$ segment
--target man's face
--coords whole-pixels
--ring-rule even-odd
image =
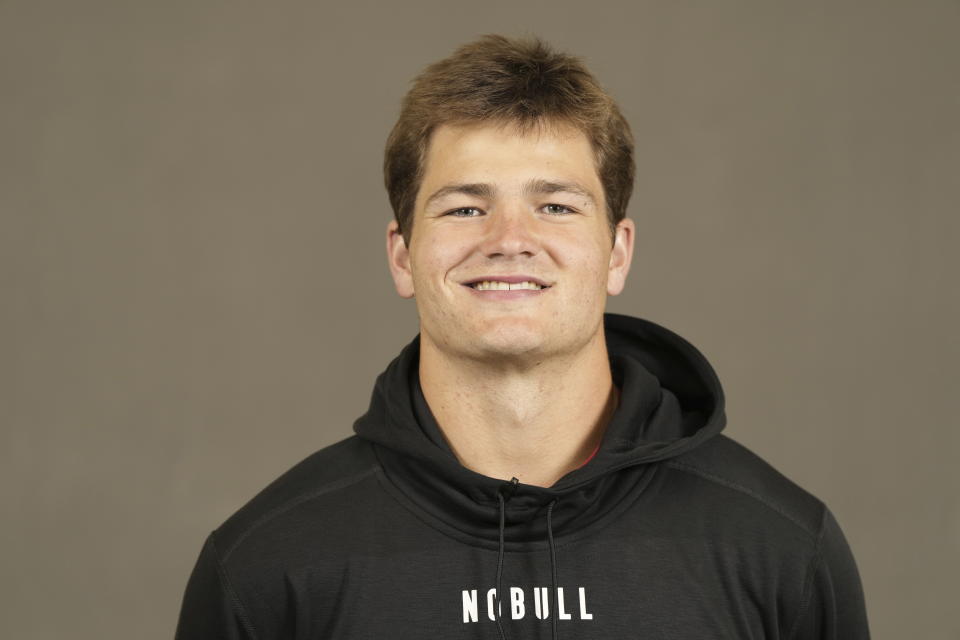
[[[583,132],[568,126],[549,127],[522,135],[514,126],[476,125],[441,125],[433,134],[426,155],[423,180],[414,206],[412,238],[408,248],[393,221],[389,224],[387,241],[391,270],[399,295],[416,298],[422,338],[450,355],[477,359],[528,360],[578,350],[601,335],[606,296],[618,294],[623,288],[632,255],[633,225],[629,219],[619,223],[612,238],[603,193],[591,145]]]

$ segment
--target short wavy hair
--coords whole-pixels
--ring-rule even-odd
[[[553,124],[568,124],[583,132],[589,140],[595,153],[597,170],[604,192],[611,230],[625,217],[635,175],[632,132],[617,105],[578,58],[553,50],[538,38],[514,39],[498,35],[486,35],[457,49],[448,57],[430,65],[418,76],[403,100],[400,115],[387,140],[383,170],[388,197],[400,230],[408,246],[411,239],[415,201],[422,182],[425,158],[431,135],[439,126],[484,122],[516,125],[523,132]]]

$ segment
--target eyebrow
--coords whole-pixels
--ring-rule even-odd
[[[537,195],[557,193],[568,193],[586,198],[592,204],[596,207],[596,201],[593,195],[589,190],[574,182],[560,182],[541,179],[531,179],[523,185],[522,192],[526,195]],[[429,207],[434,201],[451,194],[461,194],[490,199],[496,194],[496,190],[492,185],[485,183],[457,183],[442,187],[429,196],[425,202],[424,207]]]
[[[593,195],[589,190],[574,182],[557,182],[540,179],[534,179],[529,181],[524,186],[522,191],[526,194],[535,194],[540,195],[564,192],[583,197],[589,200],[591,204],[597,205]]]
[[[461,184],[452,184],[444,186],[433,193],[425,202],[424,207],[428,207],[434,201],[451,194],[461,194],[484,198],[490,198],[494,195],[495,191],[491,185],[483,183],[465,183]]]

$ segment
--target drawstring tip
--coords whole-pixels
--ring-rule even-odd
[[[506,500],[510,500],[514,496],[518,489],[519,483],[519,479],[513,476],[509,482],[504,482],[500,487],[499,492]]]

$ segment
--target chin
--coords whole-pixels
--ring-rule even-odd
[[[499,357],[503,358],[520,357],[524,356],[531,357],[539,356],[547,351],[547,346],[542,339],[516,339],[511,340],[485,341],[479,345],[479,351],[484,355],[488,357]]]
[[[549,350],[550,337],[540,326],[533,323],[519,322],[499,322],[494,326],[490,326],[480,329],[474,334],[476,338],[472,341],[475,353],[480,357],[507,357],[532,356],[541,354]]]

